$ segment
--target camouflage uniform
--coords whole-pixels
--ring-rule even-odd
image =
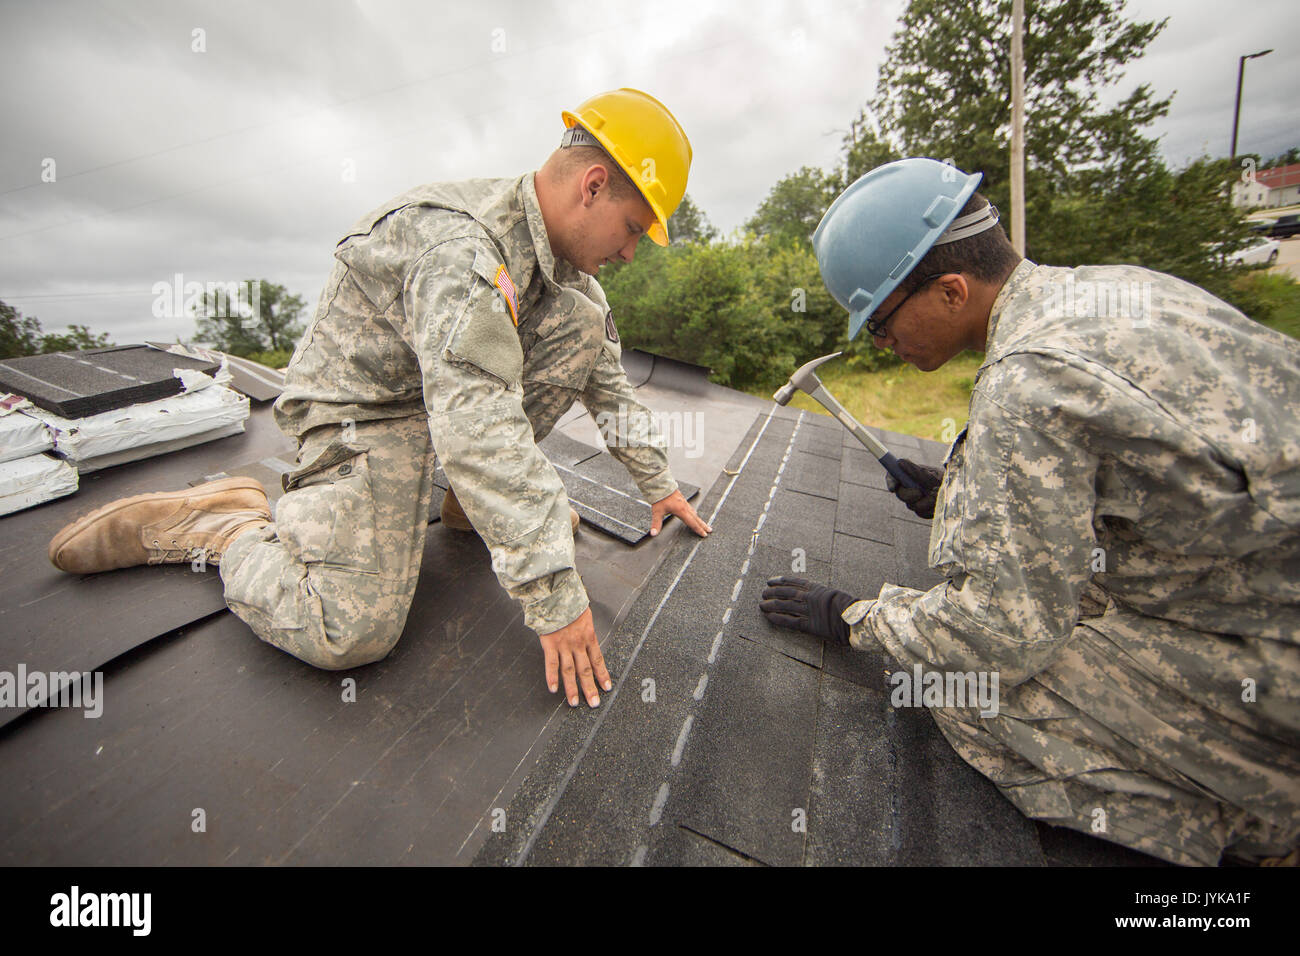
[[[468,517],[488,545],[499,582],[523,607],[525,624],[539,633],[553,632],[577,619],[589,602],[576,568],[567,497],[557,473],[536,445],[577,399],[606,425],[605,440],[650,502],[676,491],[662,445],[623,373],[618,336],[598,282],[552,256],[531,173],[520,178],[425,185],[364,216],[335,249],[336,262],[313,321],[296,348],[275,413],[279,427],[299,441],[298,468],[285,476],[286,495],[278,502],[274,525],[237,537],[220,564],[227,603],[261,638],[318,667],[346,668],[383,658],[402,633],[420,566],[432,489],[434,451]]]
[[[1300,843],[1300,425],[1300,343],[1254,322],[1192,284],[1133,266],[1054,268],[1023,262],[1003,286],[991,310],[985,359],[976,378],[968,426],[949,453],[932,527],[929,562],[949,579],[926,593],[886,584],[876,600],[857,602],[844,612],[857,648],[883,644],[906,669],[999,673],[999,714],[982,719],[975,708],[932,708],[938,725],[956,750],[1030,817],[1070,827],[1182,864],[1216,864],[1226,846],[1242,856],[1280,854]]]

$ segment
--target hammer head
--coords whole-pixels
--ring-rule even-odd
[[[794,386],[788,382],[784,385],[773,395],[773,400],[779,405],[783,406],[787,405],[794,395],[796,391]]]
[[[815,371],[817,367],[841,355],[843,352],[836,352],[813,360],[803,365],[794,373],[790,377],[786,385],[782,386],[772,397],[777,404],[784,406],[793,398],[796,390],[801,390],[809,394],[822,385]]]

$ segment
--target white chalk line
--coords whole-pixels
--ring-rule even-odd
[[[675,746],[670,759],[671,765],[675,767],[679,765],[693,722],[693,715],[688,715],[685,720],[681,729]]]

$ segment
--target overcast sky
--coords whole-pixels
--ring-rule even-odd
[[[190,337],[193,320],[152,317],[153,285],[180,273],[188,281],[230,281],[256,276],[286,285],[313,309],[337,238],[360,214],[420,182],[478,176],[512,176],[537,167],[558,143],[561,112],[596,92],[625,85],[645,89],[669,105],[691,137],[695,157],[688,191],[715,224],[728,232],[745,221],[779,178],[805,164],[831,167],[839,156],[843,130],[875,86],[877,70],[904,3],[900,0],[659,0],[643,4],[403,0],[268,0],[223,3],[0,1],[0,57],[6,76],[0,95],[0,299],[40,319],[47,332],[80,322],[121,342]],[[1170,163],[1228,151],[1238,55],[1276,46],[1274,53],[1248,63],[1239,149],[1271,155],[1300,144],[1300,112],[1295,95],[1300,3],[1268,0],[1229,9],[1217,0],[1130,0],[1130,16],[1171,21],[1108,100],[1144,81],[1175,97],[1170,115],[1155,128]],[[45,161],[53,159],[55,182],[42,182]]]

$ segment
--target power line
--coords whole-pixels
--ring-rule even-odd
[[[36,299],[56,299],[94,297],[156,295],[153,290],[107,290],[103,291],[75,293],[46,294],[0,295],[0,299],[7,301],[12,301]]]

